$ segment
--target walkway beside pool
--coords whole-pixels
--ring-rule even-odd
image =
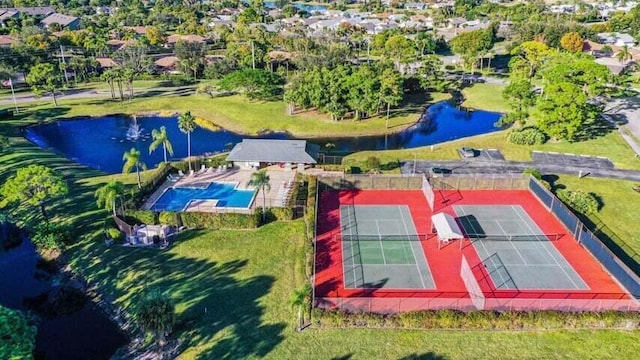
[[[182,177],[176,181],[171,181],[167,179],[145,202],[142,206],[142,209],[149,210],[167,189],[174,187],[206,188],[213,182],[218,182],[237,183],[238,190],[247,190],[254,189],[248,185],[254,170],[245,170],[234,168],[221,171],[214,169],[209,170],[189,176]],[[292,194],[285,189],[291,187],[295,178],[296,170],[286,170],[282,169],[277,166],[266,167],[270,180],[271,189],[265,192],[266,207],[281,207],[288,204],[288,197]],[[263,194],[260,189],[248,209],[217,207],[214,201],[193,201],[185,211],[214,212],[248,212],[252,211],[257,207],[261,207],[263,203]],[[283,202],[283,194],[287,195]]]

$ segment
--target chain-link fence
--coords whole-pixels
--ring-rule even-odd
[[[422,189],[422,183],[423,179],[422,175],[416,176],[384,175],[363,175],[346,174],[339,176],[318,176],[319,187],[321,186],[320,191],[333,190],[351,190],[355,189],[366,190],[418,190]]]

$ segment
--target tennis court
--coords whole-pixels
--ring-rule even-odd
[[[483,263],[496,289],[507,290],[588,290],[589,288],[575,270],[552,243],[559,238],[559,234],[544,234],[542,231],[520,205],[453,205],[463,231],[470,240]]]
[[[340,216],[345,288],[372,289],[434,289],[435,285],[414,223],[408,205],[340,205]]]

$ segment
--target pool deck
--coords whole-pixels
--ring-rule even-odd
[[[254,188],[247,186],[255,170],[245,170],[233,168],[221,172],[209,171],[189,176],[185,176],[174,182],[167,180],[146,200],[141,209],[149,210],[168,188],[175,187],[193,187],[204,188],[213,182],[225,182],[236,183],[239,190],[249,190]],[[280,207],[287,203],[288,198],[283,202],[280,196],[287,184],[293,182],[296,172],[295,170],[285,170],[275,166],[265,168],[270,178],[271,189],[266,191],[265,196],[267,207]],[[263,193],[259,190],[251,204],[250,209],[217,207],[214,204],[200,201],[193,201],[184,211],[219,212],[249,212],[262,205]]]

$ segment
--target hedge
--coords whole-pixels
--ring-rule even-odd
[[[339,311],[330,311],[314,309],[314,326],[323,327],[394,328],[419,329],[519,330],[558,329],[626,329],[631,330],[640,328],[640,312],[582,312],[536,311],[528,312],[510,311],[501,312],[491,311],[475,311],[466,313],[454,310],[434,310],[404,313],[389,315],[366,313],[347,313]]]
[[[294,210],[290,207],[274,207],[276,208],[271,208],[267,209],[267,212],[271,214],[273,219],[279,221],[288,221],[293,220],[294,214]]]
[[[150,210],[126,210],[126,219],[127,223],[132,224],[132,223],[139,224],[145,224],[152,225],[156,224],[156,213]]]
[[[538,145],[543,144],[548,140],[545,134],[537,128],[533,127],[528,127],[517,131],[515,130],[510,132],[508,136],[508,142],[519,145]]]
[[[178,213],[169,211],[164,211],[159,213],[158,218],[158,222],[163,225],[167,225],[178,226],[181,224]]]
[[[591,193],[587,193],[582,191],[573,191],[565,189],[557,190],[557,195],[560,200],[572,208],[576,211],[586,215],[598,212],[599,210],[599,203],[595,195]]]
[[[252,214],[228,213],[215,213],[193,212],[185,212],[179,214],[183,225],[190,228],[223,229],[254,229],[258,227],[260,223],[260,213],[257,211]]]

